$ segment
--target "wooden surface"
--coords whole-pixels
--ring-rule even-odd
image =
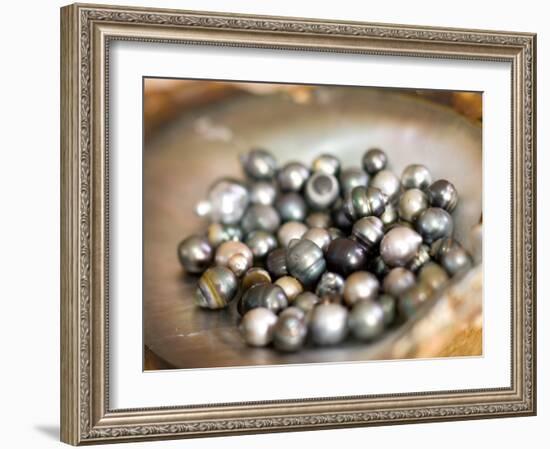
[[[392,91],[361,88],[321,88],[306,102],[295,102],[291,96],[280,93],[262,96],[242,94],[212,105],[199,107],[184,113],[146,141],[143,158],[144,200],[144,281],[143,286],[144,344],[167,364],[156,368],[190,368],[364,360],[393,357],[390,346],[410,333],[411,325],[395,329],[383,339],[370,345],[349,341],[333,348],[309,348],[296,354],[280,354],[270,348],[253,349],[244,345],[236,329],[238,318],[233,306],[223,312],[198,309],[191,300],[196,278],[183,274],[176,257],[176,245],[184,237],[204,230],[207,224],[193,214],[193,207],[206,193],[208,186],[219,176],[241,176],[237,155],[258,144],[274,151],[281,163],[295,158],[308,163],[320,152],[333,152],[343,159],[345,166],[358,165],[365,148],[378,145],[388,152],[393,170],[398,174],[409,163],[421,162],[427,164],[436,179],[442,177],[453,180],[462,198],[455,214],[457,237],[463,242],[471,226],[478,222],[481,212],[481,129],[449,109]],[[441,339],[460,338],[461,332],[477,332],[472,314],[464,314],[461,319],[471,320],[440,333]],[[462,290],[461,305],[470,311],[480,309],[480,296],[472,295],[470,308],[467,295]],[[449,355],[472,355],[479,349],[476,343],[461,348],[459,344]],[[441,341],[429,346],[431,353],[422,356],[439,356],[451,341]],[[405,356],[420,356],[412,349]]]

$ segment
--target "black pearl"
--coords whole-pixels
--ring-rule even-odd
[[[286,315],[279,318],[274,328],[273,335],[273,344],[277,350],[287,352],[294,352],[301,348],[304,344],[307,334],[307,325],[305,321],[293,315]]]
[[[384,235],[384,226],[382,222],[378,217],[372,216],[364,217],[355,222],[352,229],[352,237],[368,252],[372,252],[377,248]]]
[[[391,325],[394,321],[396,317],[397,313],[397,302],[396,298],[387,294],[383,294],[378,297],[377,301],[382,308],[384,315],[384,325],[387,326]]]
[[[257,284],[249,288],[243,295],[240,300],[238,309],[240,314],[243,315],[250,310],[259,307],[263,307],[277,313],[288,306],[288,300],[283,290],[280,286],[272,284],[263,283],[261,284]]]
[[[327,261],[327,266],[330,271],[337,273],[345,277],[354,272],[364,269],[367,258],[365,250],[354,240],[347,238],[339,238],[332,241],[328,248],[326,257]]]
[[[195,274],[202,273],[211,263],[213,256],[213,249],[206,238],[199,236],[190,236],[182,241],[179,245],[177,251],[179,260],[181,264],[187,272]]]
[[[378,280],[375,275],[366,271],[356,271],[348,276],[346,279],[343,294],[345,303],[350,306],[362,300],[373,300],[377,298],[380,285]]]
[[[323,300],[327,300],[331,302],[340,302],[343,296],[344,286],[344,281],[343,277],[335,273],[329,272],[325,272],[318,283],[315,292],[317,296]]]
[[[269,206],[274,204],[275,200],[277,196],[277,190],[276,185],[270,182],[260,181],[252,184],[249,189],[250,195],[250,202],[253,204],[260,204]]]
[[[428,285],[432,290],[437,291],[445,286],[449,279],[447,273],[441,266],[434,262],[430,262],[421,268],[418,275],[419,283],[423,283]]]
[[[290,221],[302,221],[305,219],[307,212],[307,206],[305,201],[302,196],[295,192],[291,192],[283,195],[277,199],[275,206],[283,222]]]
[[[308,180],[305,187],[304,194],[307,203],[313,210],[321,210],[329,208],[336,200],[339,196],[340,190],[339,184],[335,176],[319,172],[313,174]]]
[[[429,169],[423,165],[419,164],[411,164],[406,167],[403,171],[401,177],[401,183],[404,189],[411,189],[416,188],[421,190],[425,190],[429,187],[432,182],[432,178]]]
[[[381,256],[377,256],[370,260],[367,265],[367,270],[374,274],[378,278],[380,279],[387,275],[390,269],[385,263]]]
[[[420,307],[428,301],[432,296],[433,291],[427,284],[418,283],[402,293],[398,300],[398,306],[399,314],[405,318],[409,318],[416,314]]]
[[[256,204],[249,207],[245,213],[241,221],[241,226],[244,232],[247,234],[253,231],[260,230],[273,233],[279,228],[280,222],[280,218],[278,213],[274,207],[258,204]]]
[[[267,256],[270,251],[274,250],[277,246],[277,241],[276,237],[272,234],[265,231],[253,231],[249,233],[246,239],[246,244],[250,249],[256,261],[261,261]]]
[[[381,305],[377,302],[369,300],[364,300],[356,303],[350,312],[348,321],[350,330],[356,339],[363,341],[367,341],[372,340],[380,336],[384,330],[384,312]]]
[[[280,189],[284,192],[298,192],[302,189],[310,175],[309,169],[303,164],[299,162],[291,162],[282,167],[277,176]]]
[[[288,270],[291,275],[297,279],[306,287],[310,287],[316,283],[326,269],[326,264],[322,249],[309,240],[299,240],[294,246],[288,248],[286,261]]]
[[[343,205],[343,209],[347,217],[352,221],[353,221],[366,216],[381,216],[385,210],[387,199],[386,195],[379,189],[372,187],[357,186],[351,192],[345,199]]]
[[[291,276],[286,275],[280,278],[275,281],[275,285],[280,286],[283,290],[289,302],[293,302],[297,296],[303,292],[303,286],[298,280]]]
[[[273,155],[267,151],[262,149],[253,149],[241,156],[241,162],[244,172],[251,178],[259,180],[272,179],[276,173],[277,167],[277,162]]]
[[[452,236],[453,230],[453,220],[449,213],[444,209],[436,207],[430,207],[420,214],[416,222],[416,229],[420,234],[425,242],[429,244],[441,238],[444,238]]]
[[[350,232],[353,225],[353,221],[348,217],[344,209],[343,205],[343,201],[341,202],[338,201],[331,211],[331,216],[334,226],[342,232],[346,233]]]
[[[213,248],[216,248],[223,243],[229,241],[241,241],[243,237],[242,229],[238,226],[232,225],[224,225],[220,223],[213,223],[208,226],[207,233],[207,237],[210,244]]]
[[[271,251],[268,255],[266,261],[266,267],[269,272],[274,279],[284,276],[288,274],[286,263],[286,248],[278,248]]]
[[[446,180],[441,179],[430,185],[427,191],[428,196],[431,206],[442,208],[451,213],[455,208],[458,202],[458,194],[456,189],[453,184]]]
[[[358,186],[362,186],[366,187],[368,183],[369,179],[368,174],[359,168],[347,168],[349,169],[342,170],[339,177],[341,192],[342,196],[344,197],[350,193],[354,188]]]
[[[364,155],[362,159],[362,164],[365,171],[370,174],[375,174],[385,168],[387,164],[387,157],[385,153],[381,150],[377,148],[372,148],[367,151]]]
[[[340,169],[340,162],[338,158],[332,155],[328,154],[322,154],[313,160],[312,167],[313,172],[318,172],[328,174],[334,176],[338,176]]]
[[[472,261],[469,255],[459,242],[451,238],[444,238],[433,243],[430,251],[432,256],[436,259],[451,277],[458,273],[468,270],[472,265]]]
[[[305,224],[310,228],[323,228],[327,229],[332,225],[331,218],[329,214],[325,212],[313,212],[306,217]]]
[[[236,296],[238,291],[238,279],[228,267],[216,266],[205,271],[199,280],[197,286],[195,293],[195,303],[202,308],[215,309],[225,308]]]

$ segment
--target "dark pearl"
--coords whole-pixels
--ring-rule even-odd
[[[197,204],[195,211],[200,217],[207,217],[213,222],[218,222],[224,224],[237,224],[243,216],[249,203],[249,192],[245,185],[241,182],[229,178],[225,178],[217,181],[210,187],[207,200],[202,201]]]
[[[381,170],[373,177],[369,185],[374,188],[378,188],[388,198],[388,202],[395,203],[398,198],[400,192],[401,186],[399,178],[392,172],[388,170]]]
[[[444,238],[452,236],[453,230],[453,220],[449,213],[444,209],[436,207],[430,207],[420,214],[416,222],[416,229],[420,234],[425,242],[429,244],[441,238]]]
[[[240,227],[233,225],[225,225],[218,223],[213,223],[208,226],[207,233],[207,237],[210,244],[213,248],[217,248],[221,244],[228,241],[240,241],[243,237],[243,233]]]
[[[343,205],[343,209],[347,217],[352,221],[353,221],[366,216],[378,216],[382,215],[385,209],[387,198],[383,192],[377,188],[371,187],[357,186],[351,192],[345,199]]]
[[[384,325],[387,326],[391,325],[394,321],[396,317],[397,313],[397,302],[396,298],[387,294],[383,294],[378,297],[377,301],[382,308],[384,315]]]
[[[251,287],[242,295],[239,305],[239,312],[243,315],[250,310],[259,307],[263,307],[277,313],[288,306],[288,300],[282,288],[279,286],[272,284],[262,283]]]
[[[277,169],[277,163],[273,155],[267,151],[262,149],[253,149],[241,156],[241,162],[243,169],[247,176],[254,179],[261,180],[270,179],[274,177]]]
[[[276,186],[272,183],[263,181],[254,183],[250,187],[250,202],[253,204],[260,204],[269,206],[274,204],[277,194],[277,190]]]
[[[309,240],[301,240],[287,250],[287,268],[290,274],[297,279],[306,287],[310,287],[316,283],[326,269],[326,264],[322,250],[314,243]]]
[[[267,257],[266,262],[266,267],[269,272],[274,279],[284,276],[288,274],[286,263],[286,248],[277,248],[270,252]]]
[[[331,212],[331,216],[334,226],[342,232],[348,233],[351,229],[353,225],[353,221],[349,219],[343,207],[343,203],[338,202],[336,207],[333,208]]]
[[[342,196],[344,197],[350,193],[354,188],[358,186],[362,186],[366,187],[368,183],[369,179],[369,175],[359,168],[349,168],[341,171],[339,178],[341,191]]]
[[[375,275],[366,271],[357,271],[346,277],[343,294],[346,304],[350,306],[362,300],[374,300],[378,295],[380,285],[378,280]]]
[[[399,297],[403,293],[414,285],[416,280],[414,273],[407,269],[402,267],[396,267],[391,270],[385,277],[383,281],[383,291],[395,297]]]
[[[362,159],[362,164],[365,171],[370,174],[375,174],[385,168],[387,164],[387,157],[385,153],[381,150],[377,148],[372,148],[367,151],[364,155]]]
[[[340,190],[339,184],[336,178],[332,175],[318,172],[312,175],[308,180],[305,187],[304,194],[307,203],[313,210],[321,210],[329,208],[336,200],[339,196]]]
[[[280,222],[280,218],[277,211],[273,207],[259,204],[251,205],[244,215],[241,221],[241,227],[246,234],[256,230],[260,230],[273,233],[279,228]]]
[[[290,221],[302,221],[305,219],[307,212],[307,206],[302,196],[297,193],[292,192],[283,195],[277,199],[275,206],[283,222]]]
[[[419,164],[411,164],[406,167],[403,171],[401,177],[401,183],[404,189],[411,189],[416,188],[422,190],[426,190],[432,182],[432,178],[428,168],[423,165]]]
[[[294,306],[291,306],[286,308],[279,314],[279,318],[283,318],[288,316],[292,316],[298,319],[305,321],[306,319],[306,314],[303,310],[299,308]]]
[[[205,271],[199,280],[197,286],[195,293],[195,303],[202,308],[215,309],[225,308],[236,296],[238,291],[238,280],[231,270],[225,267],[220,266],[216,266]]]
[[[305,321],[293,315],[286,315],[279,318],[274,328],[273,335],[273,342],[276,349],[280,351],[289,352],[294,352],[301,348],[304,344],[307,334],[307,325]]]
[[[458,202],[458,194],[456,189],[453,184],[446,180],[441,179],[430,185],[427,191],[429,201],[432,207],[437,207],[442,208],[451,213],[455,208]]]
[[[418,310],[425,303],[431,298],[433,291],[428,285],[419,283],[414,285],[403,293],[401,295],[398,300],[398,308],[399,312],[403,317],[408,318],[412,317]]]
[[[339,275],[335,273],[329,272],[325,272],[318,283],[315,292],[317,296],[323,300],[327,300],[331,302],[341,302],[343,294],[344,288],[344,279]]]
[[[367,269],[376,276],[380,279],[387,275],[390,269],[385,263],[381,256],[378,256],[373,259],[371,259],[367,265]]]
[[[181,264],[187,272],[195,274],[202,273],[211,263],[213,256],[213,250],[206,238],[199,236],[190,236],[182,241],[179,245],[177,251],[179,260]]]
[[[267,256],[270,251],[274,250],[277,246],[277,241],[276,237],[272,234],[265,231],[254,231],[249,233],[246,239],[246,243],[252,252],[255,260],[258,261],[263,260]]]
[[[331,225],[331,218],[329,214],[325,212],[313,212],[306,217],[305,224],[310,228],[329,228]]]
[[[352,237],[368,252],[372,252],[377,248],[384,235],[384,226],[381,220],[374,216],[367,216],[369,217],[364,217],[355,222],[352,229]]]
[[[255,285],[267,283],[267,284],[271,283],[271,277],[267,271],[261,268],[257,267],[252,267],[245,273],[243,277],[241,286],[243,291],[246,291],[250,288]]]
[[[431,250],[431,254],[441,265],[447,272],[451,276],[469,269],[472,265],[472,261],[469,255],[463,247],[455,240],[451,238],[447,238],[438,240],[432,244]]]
[[[313,160],[312,167],[313,172],[318,172],[328,174],[334,176],[338,176],[340,169],[340,163],[339,159],[332,155],[328,154],[322,154]]]
[[[349,328],[356,339],[363,341],[367,341],[372,340],[380,336],[384,330],[384,312],[381,305],[377,302],[369,300],[364,300],[356,303],[353,307],[349,315]]]
[[[364,269],[367,258],[365,250],[354,240],[347,238],[339,238],[332,241],[328,248],[326,257],[327,261],[327,266],[330,271],[337,273],[345,277],[354,272]]]
[[[422,242],[422,238],[418,233],[413,230],[403,226],[398,226],[386,233],[380,244],[380,253],[385,263],[390,267],[405,266],[412,260],[418,251]]]
[[[423,283],[428,285],[432,290],[437,291],[446,285],[449,279],[446,271],[439,265],[433,262],[431,262],[423,266],[420,270],[418,275],[419,283]]]
[[[311,337],[313,342],[318,345],[331,345],[336,344],[344,340],[348,333],[347,322],[348,313],[347,308],[339,304],[330,303],[321,304],[314,308],[311,316],[310,327]]]
[[[309,177],[310,171],[304,164],[297,162],[289,162],[278,172],[277,179],[281,190],[285,192],[299,192],[302,188]]]

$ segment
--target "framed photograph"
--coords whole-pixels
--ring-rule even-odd
[[[535,128],[536,36],[528,33],[440,28],[106,6],[74,5],[61,8],[61,171],[62,177],[61,318],[61,439],[70,445],[532,415],[536,413],[536,132]]]

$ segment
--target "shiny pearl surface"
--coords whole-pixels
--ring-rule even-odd
[[[359,168],[347,168],[349,169],[342,170],[339,177],[341,192],[344,197],[351,192],[354,188],[358,186],[362,186],[366,187],[370,178],[366,172]]]
[[[384,261],[389,267],[404,266],[413,259],[419,248],[422,242],[422,238],[418,233],[411,229],[403,226],[399,226],[390,230],[383,238],[380,245],[380,253]]]
[[[469,255],[464,248],[459,245],[456,245],[448,251],[443,254],[439,260],[441,265],[447,272],[451,277],[461,272],[468,270],[472,265],[472,261]]]
[[[252,267],[245,273],[243,277],[241,286],[243,291],[246,291],[253,286],[264,283],[270,284],[272,280],[271,277],[267,271],[261,268],[257,267]]]
[[[323,251],[315,244],[308,240],[301,240],[287,250],[287,268],[290,274],[298,279],[306,288],[316,283],[326,269],[326,263],[323,255]]]
[[[417,252],[411,261],[407,264],[407,268],[414,272],[418,271],[420,268],[431,260],[429,250],[430,252],[430,248],[428,245],[422,244]]]
[[[243,239],[243,233],[240,227],[233,225],[225,225],[218,223],[213,223],[208,226],[207,235],[208,241],[213,248],[217,248],[221,244],[225,242],[230,240],[239,241]]]
[[[415,284],[415,277],[414,273],[407,269],[402,267],[392,268],[385,277],[383,281],[383,291],[392,296],[396,297],[400,296],[403,292],[407,290]]]
[[[302,237],[308,229],[307,226],[300,222],[291,221],[284,224],[278,229],[277,236],[280,246],[284,248],[288,247],[291,240],[296,239],[301,239]]]
[[[222,266],[216,266],[205,271],[199,280],[195,292],[195,303],[202,308],[215,309],[225,308],[235,297],[238,291],[238,281],[236,277],[230,269]]]
[[[427,284],[432,290],[437,291],[441,289],[448,282],[449,278],[446,271],[439,265],[435,263],[431,262],[423,266],[420,270],[418,274],[419,283]]]
[[[347,308],[339,304],[329,303],[319,305],[313,309],[310,322],[310,328],[311,338],[314,343],[320,346],[337,344],[344,340],[348,333],[347,320],[348,313]]]
[[[295,278],[291,276],[284,276],[276,280],[275,284],[282,288],[289,302],[292,302],[304,290],[302,284]]]
[[[352,236],[367,252],[375,251],[384,235],[384,226],[381,220],[374,216],[367,216],[369,217],[364,217],[355,222],[352,229]]]
[[[347,195],[343,203],[343,209],[348,219],[353,221],[366,216],[380,216],[384,212],[387,200],[387,196],[379,189],[372,187],[357,186],[353,189],[350,194]]]
[[[350,238],[339,238],[332,241],[328,247],[326,257],[328,269],[345,277],[354,272],[365,268],[367,256],[365,251],[360,244]]]
[[[268,182],[256,182],[251,185],[249,189],[250,195],[250,203],[255,204],[267,205],[269,206],[274,204],[277,194],[277,189],[274,183]]]
[[[324,251],[325,253],[332,239],[328,230],[323,228],[311,228],[304,234],[302,238],[312,241],[314,243]]]
[[[261,261],[267,256],[270,251],[274,250],[277,246],[277,241],[276,237],[272,234],[265,231],[254,231],[249,233],[245,241],[246,245],[250,248],[256,261]]]
[[[325,212],[313,212],[306,217],[305,224],[310,228],[323,228],[328,229],[331,225],[331,218],[329,214]]]
[[[386,167],[387,163],[387,157],[385,153],[381,150],[377,148],[372,148],[367,151],[364,155],[362,159],[362,164],[365,171],[370,174],[374,174],[382,170]]]
[[[446,180],[441,179],[430,185],[427,191],[429,201],[432,206],[442,208],[451,213],[455,208],[458,202],[458,193],[453,184]]]
[[[402,293],[398,300],[398,308],[399,312],[403,317],[408,318],[412,317],[424,303],[426,303],[432,296],[433,291],[428,285],[419,283]]]
[[[416,220],[416,229],[421,235],[424,241],[429,244],[441,238],[444,238],[452,236],[453,230],[453,220],[449,213],[445,209],[434,207],[430,207],[421,213]]]
[[[384,325],[387,326],[393,323],[396,317],[397,313],[397,302],[396,298],[387,294],[383,294],[378,297],[377,301],[382,308],[384,316]]]
[[[327,300],[331,302],[340,302],[342,298],[344,289],[344,278],[336,273],[329,272],[325,272],[322,276],[318,283],[316,288],[315,293],[322,301]]]
[[[380,285],[378,279],[371,273],[364,271],[357,271],[346,278],[343,293],[344,299],[346,304],[351,306],[359,301],[366,300],[374,300],[378,295]]]
[[[207,200],[200,203],[196,206],[196,211],[199,216],[207,216],[211,221],[226,224],[237,224],[241,219],[249,203],[249,193],[247,188],[241,182],[230,179],[223,179],[218,181],[210,188]]]
[[[422,212],[428,208],[429,204],[427,195],[421,190],[416,188],[412,188],[405,191],[400,197],[398,205],[398,210],[400,218],[409,222],[414,222]]]
[[[304,320],[292,315],[286,315],[278,319],[273,332],[273,344],[277,350],[287,352],[293,352],[299,350],[304,344],[307,334],[307,326]]]
[[[283,290],[280,286],[272,284],[263,283],[261,284],[257,284],[249,288],[243,295],[239,304],[239,312],[245,315],[248,311],[258,307],[263,307],[277,313],[288,306],[288,300]]]
[[[403,171],[401,177],[401,183],[404,189],[411,189],[416,188],[421,190],[425,190],[429,187],[432,182],[431,174],[427,167],[423,165],[419,164],[411,164],[406,167]]]
[[[380,216],[380,218],[383,223],[386,230],[392,225],[398,221],[399,216],[397,210],[397,209],[393,204],[389,203],[390,204],[386,204],[384,212]]]
[[[273,155],[267,151],[262,149],[254,149],[241,156],[241,164],[246,175],[254,179],[269,179],[273,178],[277,169],[277,163]]]
[[[281,311],[279,315],[279,318],[283,318],[288,316],[292,316],[301,320],[306,320],[306,313],[301,309],[297,307],[291,306],[290,306]]]
[[[303,292],[295,298],[292,306],[297,307],[304,311],[307,314],[313,310],[316,305],[320,303],[320,298],[312,292]]]
[[[299,192],[302,188],[309,177],[310,171],[304,164],[297,162],[289,162],[279,172],[277,176],[278,183],[281,190],[287,192]]]
[[[269,272],[274,279],[287,275],[288,273],[286,265],[286,248],[277,248],[270,252],[267,257],[266,262],[266,267]]]
[[[339,196],[340,190],[339,184],[335,176],[328,174],[318,172],[313,174],[308,180],[305,187],[304,194],[307,203],[313,210],[320,210],[329,208],[336,200]]]
[[[290,192],[279,197],[276,202],[275,206],[283,222],[290,221],[302,221],[305,219],[307,212],[307,206],[305,201],[301,195],[294,192]]]
[[[239,326],[239,329],[244,340],[248,345],[252,346],[261,347],[266,346],[271,343],[273,335],[273,331],[277,321],[277,315],[272,311],[266,308],[259,307],[248,311],[243,317]]]
[[[251,266],[248,258],[242,254],[238,253],[229,258],[227,266],[237,277],[241,277]]]
[[[318,172],[327,174],[335,176],[338,176],[340,169],[340,162],[338,158],[330,154],[322,154],[313,160],[312,167],[313,172]]]
[[[245,244],[241,242],[235,241],[230,241],[222,243],[217,249],[215,257],[215,261],[216,265],[221,266],[228,266],[229,261],[234,255],[239,254],[245,257],[249,266],[252,266],[253,262],[253,256],[252,252],[249,247]]]
[[[370,183],[370,187],[378,188],[380,190],[388,197],[389,202],[394,203],[397,199],[400,192],[401,186],[399,178],[392,172],[388,170],[381,170],[373,177]]]
[[[353,221],[347,215],[344,207],[344,203],[337,202],[338,206],[333,208],[331,212],[331,216],[334,226],[342,232],[348,233],[351,229],[353,225]]]
[[[349,328],[355,338],[362,341],[367,341],[372,340],[380,336],[384,330],[384,312],[381,305],[377,302],[368,300],[366,301],[358,301],[353,307],[349,315]]]
[[[211,263],[213,256],[213,249],[206,238],[199,236],[190,236],[182,241],[179,245],[177,250],[179,261],[188,273],[198,274],[203,272]]]
[[[241,227],[246,234],[256,230],[260,230],[273,233],[279,228],[280,222],[280,218],[278,213],[274,207],[258,204],[254,204],[249,207],[242,218],[241,223]]]

